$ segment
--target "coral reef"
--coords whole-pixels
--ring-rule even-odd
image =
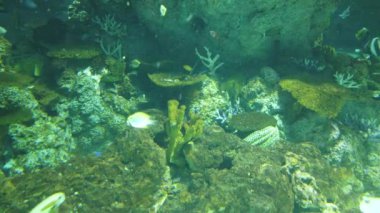
[[[120,134],[126,130],[126,117],[113,111],[110,104],[106,104],[101,95],[105,94],[100,85],[102,74],[93,74],[91,68],[87,68],[75,74],[68,71],[62,77],[59,84],[68,91],[68,98],[64,99],[57,107],[58,114],[67,121],[70,126],[72,133],[76,138],[76,143],[91,149],[91,145],[100,144],[105,145],[112,142],[114,139],[114,135]],[[131,112],[138,103],[138,102],[131,103],[133,101],[138,101],[138,99],[131,99],[130,102],[124,100],[122,96],[113,95],[114,104],[124,104],[122,107],[124,112]]]
[[[307,160],[302,156],[297,155],[291,152],[287,152],[285,156],[285,160],[286,162],[284,167],[287,173],[290,177],[297,203],[301,209],[313,209],[324,212],[339,212],[339,209],[337,205],[333,203],[328,203],[325,196],[321,193],[315,178],[309,173],[305,171],[305,164],[307,164]]]
[[[28,114],[22,114],[22,117],[14,121],[15,117],[12,118],[8,133],[12,140],[12,154],[8,156],[9,159],[3,167],[9,174],[19,174],[24,172],[25,170],[30,171],[48,166],[56,166],[70,159],[70,151],[75,148],[70,130],[65,126],[65,121],[57,117],[50,117],[41,110],[37,101],[30,91],[20,89],[16,87],[5,87],[0,90],[0,102],[3,110],[17,110]],[[22,122],[26,120],[34,120],[31,126],[12,122]],[[17,116],[17,113],[12,116]]]
[[[262,112],[270,115],[274,115],[279,113],[282,110],[281,105],[279,92],[277,88],[272,86],[273,82],[272,76],[268,81],[260,77],[256,77],[248,81],[248,83],[242,88],[241,95],[241,100],[242,106],[248,110],[253,110],[258,112]]]
[[[2,112],[1,119],[1,125],[14,123],[16,122],[29,120],[34,117],[38,117],[40,113],[38,109],[38,103],[35,99],[31,92],[27,90],[20,89],[14,86],[0,86],[0,108]]]
[[[319,150],[313,145],[309,143],[302,143],[289,149],[289,146],[284,156],[286,162],[283,168],[288,175],[290,179],[293,190],[295,196],[296,210],[301,211],[324,211],[337,212],[338,210],[342,212],[358,208],[361,197],[361,193],[364,191],[363,182],[358,178],[362,175],[353,171],[349,168],[341,167],[334,169],[328,163],[322,156]]]
[[[31,0],[9,1],[0,0],[0,134],[0,212],[28,212],[47,197],[46,211],[58,204],[62,212],[355,212],[379,200],[380,188],[380,103],[380,41],[375,14],[366,22],[358,22],[363,11],[376,11],[364,7],[380,5],[369,0],[355,2],[319,0],[300,1],[261,0],[195,0],[191,1],[117,0],[71,0],[65,1]],[[366,26],[355,33],[357,26]]]
[[[200,91],[193,99],[189,105],[189,111],[194,113],[200,116],[206,122],[204,123],[210,124],[215,122],[215,117],[218,111],[223,111],[227,109],[230,105],[228,94],[224,92],[219,89],[217,81],[209,78],[202,82],[202,87]]]
[[[9,134],[12,139],[12,146],[15,156],[5,164],[3,168],[11,174],[19,174],[25,171],[31,171],[45,167],[54,167],[69,160],[71,156],[71,152],[76,148],[70,130],[66,127],[61,126],[65,126],[63,121],[58,118],[51,118],[47,117],[45,118],[40,118],[34,122],[33,126],[27,126],[20,124],[12,124],[9,128]]]

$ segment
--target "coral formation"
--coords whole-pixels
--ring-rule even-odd
[[[347,93],[342,89],[332,84],[327,83],[319,84],[313,84],[309,83],[296,79],[282,79],[280,83],[281,88],[291,93],[294,98],[302,105],[307,108],[327,117],[336,117],[341,110],[347,98]]]
[[[189,111],[195,113],[201,117],[206,122],[204,123],[210,124],[215,122],[215,116],[218,111],[222,111],[227,110],[230,105],[229,97],[227,93],[224,92],[219,89],[217,81],[210,78],[208,78],[202,82],[202,87],[200,91],[193,99],[189,105]]]
[[[8,87],[0,89],[0,102],[2,107],[14,110],[18,109],[22,112],[30,112],[30,117],[26,116],[17,120],[16,122],[20,122],[33,119],[32,125],[28,126],[17,123],[10,124],[8,133],[12,140],[13,154],[8,157],[10,158],[3,168],[11,174],[18,174],[22,173],[26,170],[29,171],[48,166],[55,166],[67,161],[70,157],[69,152],[75,148],[70,130],[65,125],[65,121],[58,117],[50,117],[42,111],[40,110],[38,102],[30,92],[16,87]]]
[[[168,147],[166,153],[166,155],[168,162],[176,165],[181,166],[184,164],[183,151],[183,146],[195,140],[202,135],[203,131],[203,122],[197,115],[190,113],[190,118],[187,122],[185,119],[185,113],[186,107],[183,105],[179,106],[179,102],[176,100],[168,100],[168,121],[165,127],[168,139]]]
[[[57,107],[57,111],[60,116],[61,117],[67,120],[72,132],[76,137],[77,143],[88,148],[95,144],[102,144],[104,145],[113,141],[113,134],[120,134],[126,130],[126,117],[113,111],[110,104],[106,104],[102,96],[105,94],[100,85],[101,78],[101,74],[93,74],[91,68],[87,68],[75,74],[67,72],[65,76],[63,76],[60,82],[62,88],[65,88],[69,94],[68,98],[64,99]],[[138,99],[131,99],[130,103],[121,96],[114,94],[112,99],[117,105],[122,103],[125,105],[117,107],[124,107],[123,112],[130,112],[136,107]],[[110,100],[109,96],[107,99]]]
[[[278,113],[282,110],[280,101],[280,97],[278,89],[272,86],[273,81],[272,77],[268,79],[269,81],[265,80],[259,76],[248,81],[248,83],[242,88],[241,95],[241,102],[244,107],[250,110],[253,110],[258,112],[262,112],[270,115],[274,115]]]
[[[0,0],[0,205],[0,212],[28,212],[42,200],[52,194],[43,204],[44,211],[61,203],[60,210],[66,212],[357,212],[379,200],[380,186],[380,121],[378,117],[380,92],[379,33],[375,10],[380,4],[370,0],[355,2],[319,0],[300,1],[261,0],[195,0],[191,1],[117,0],[75,0],[63,1],[31,0],[9,1]],[[370,11],[367,16],[360,16],[357,11]],[[366,26],[355,33],[353,26]]]

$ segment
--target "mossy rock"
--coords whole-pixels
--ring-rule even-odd
[[[46,62],[46,57],[42,55],[38,54],[34,54],[27,57],[24,57],[18,60],[17,61],[14,65],[13,68],[17,73],[21,73],[26,75],[33,76],[37,77],[42,75],[43,73],[43,69]]]
[[[58,46],[53,48],[49,51],[47,52],[47,56],[55,58],[64,59],[90,59],[99,56],[101,53],[99,49],[93,46],[89,45],[79,45],[75,44],[77,45],[72,45]]]
[[[281,88],[291,93],[291,94],[300,104],[306,108],[314,111],[320,114],[331,118],[337,116],[343,106],[345,102],[348,97],[348,93],[345,89],[333,84],[329,83],[313,84],[309,83],[296,79],[285,79],[280,81]]]
[[[34,78],[28,75],[23,74],[19,73],[11,72],[0,72],[0,85],[5,86],[11,86],[26,87],[30,85],[33,82]]]
[[[22,123],[30,120],[33,118],[32,115],[31,111],[26,109],[16,109],[12,110],[0,110],[0,126],[4,125],[8,125],[14,123]]]
[[[201,82],[208,78],[206,77],[208,76],[201,74],[203,75],[190,75],[186,74],[168,73],[156,73],[152,74],[148,74],[149,79],[155,84],[158,86],[163,87],[175,87],[188,86],[196,84]]]
[[[48,106],[56,101],[61,97],[60,94],[43,84],[35,84],[35,85],[32,89],[33,94],[38,101],[42,106]]]
[[[276,126],[277,122],[275,118],[274,117],[264,113],[258,112],[247,112],[245,113],[241,113],[237,115],[235,115],[230,119],[228,123],[230,127],[236,130],[243,132],[252,132],[270,126]]]

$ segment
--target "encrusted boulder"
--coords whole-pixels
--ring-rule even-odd
[[[144,24],[155,34],[157,38],[171,53],[176,54],[180,52],[194,52],[194,47],[208,46],[212,50],[220,54],[224,61],[228,60],[237,62],[249,58],[267,59],[274,54],[280,52],[296,54],[301,54],[308,50],[313,41],[329,24],[330,18],[335,9],[335,1],[322,0],[322,1],[313,0],[305,2],[300,0],[286,1],[277,0],[263,1],[256,0],[250,1],[246,0],[240,1],[235,0],[223,1],[208,0],[182,1],[171,0],[163,2],[152,0],[132,0],[131,4]],[[160,4],[166,8],[166,14],[160,12]]]

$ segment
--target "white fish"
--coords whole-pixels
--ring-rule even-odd
[[[342,19],[345,19],[349,17],[350,15],[350,6],[348,6],[340,15],[339,13],[339,17]]]
[[[160,12],[161,16],[165,16],[167,11],[167,8],[163,5],[161,3],[160,8]]]
[[[4,27],[0,26],[0,35],[4,35],[7,31]]]
[[[372,197],[364,196],[360,204],[360,211],[363,213],[375,213],[379,212],[380,206],[380,198],[378,197]]]
[[[135,128],[146,128],[155,123],[155,121],[151,119],[151,117],[147,114],[143,112],[137,112],[131,115],[127,118],[127,125],[128,125]]]

